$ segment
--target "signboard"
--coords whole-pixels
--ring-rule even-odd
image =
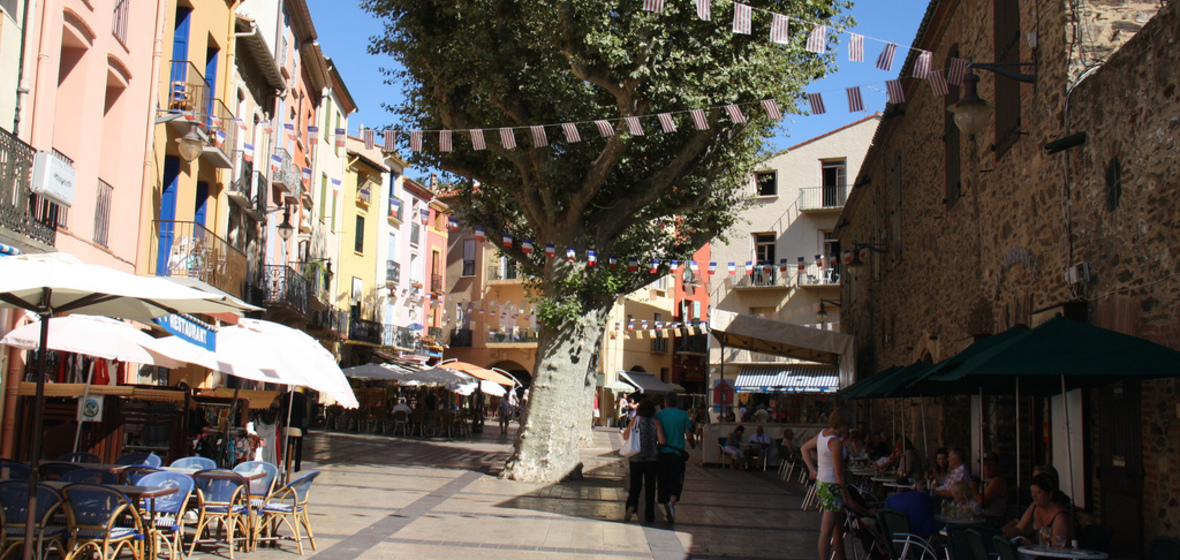
[[[73,205],[75,194],[76,172],[70,164],[49,152],[42,151],[35,153],[33,171],[33,180],[30,188],[34,193],[47,198],[58,204],[68,207]]]
[[[152,319],[155,323],[170,333],[186,341],[212,352],[216,350],[216,334],[214,330],[199,321],[183,315],[175,314]]]
[[[104,405],[104,395],[88,395],[84,398],[79,398],[79,404],[77,412],[77,422],[101,422],[102,420]]]

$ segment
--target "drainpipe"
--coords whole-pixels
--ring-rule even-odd
[[[16,97],[13,124],[13,135],[19,138],[20,134],[20,128],[22,104],[22,97],[29,92],[28,88],[22,86],[25,62],[28,19],[28,15],[30,8],[30,0],[25,0],[23,6],[18,67],[18,72],[16,82]]]
[[[141,185],[139,216],[142,224],[139,229],[140,239],[137,244],[138,254],[136,260],[137,265],[146,265],[147,269],[136,272],[151,271],[153,264],[147,262],[150,251],[150,235],[152,219],[154,215],[152,204],[154,198],[153,193],[155,186],[154,176],[155,150],[155,133],[157,125],[155,121],[158,112],[160,68],[162,58],[163,40],[163,31],[166,23],[163,2],[157,2],[156,21],[153,45],[151,71],[149,84],[149,107],[146,122],[147,129]],[[148,237],[145,244],[144,237]]]

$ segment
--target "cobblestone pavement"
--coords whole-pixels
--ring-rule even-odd
[[[772,472],[732,472],[691,460],[675,526],[659,521],[653,524],[623,523],[625,463],[611,450],[621,441],[616,430],[596,429],[594,447],[583,450],[585,480],[549,485],[515,483],[494,477],[509,454],[512,441],[491,425],[490,432],[452,440],[312,432],[305,442],[303,471],[322,470],[311,491],[310,512],[318,550],[312,552],[305,541],[305,557],[327,560],[404,558],[541,559],[587,560],[600,558],[673,559],[814,559],[820,515],[799,510],[802,492],[797,484],[781,482]],[[262,547],[251,553],[236,552],[235,557],[262,560],[298,558],[293,542],[286,541],[277,548]],[[200,552],[198,556],[226,555],[223,549]]]

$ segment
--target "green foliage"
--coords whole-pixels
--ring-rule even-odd
[[[770,18],[756,16],[752,35],[733,35],[726,17],[716,13],[713,21],[699,21],[693,1],[668,2],[662,14],[642,11],[642,0],[361,0],[367,10],[386,21],[385,31],[369,49],[395,57],[405,70],[391,73],[390,83],[404,87],[408,102],[395,109],[409,128],[426,130],[424,150],[413,156],[413,163],[440,168],[455,175],[452,206],[467,226],[484,225],[493,240],[505,232],[537,242],[536,254],[504,249],[539,281],[541,320],[554,325],[652,281],[645,259],[636,273],[625,270],[628,256],[688,260],[695,250],[733,224],[736,210],[748,196],[743,183],[753,165],[766,155],[761,146],[777,126],[756,105],[744,109],[749,122],[735,125],[720,110],[709,113],[710,130],[696,131],[685,110],[776,98],[783,113],[797,113],[804,86],[829,71],[834,54],[817,56],[802,49],[809,27],[793,24],[791,45],[775,45],[768,40]],[[825,21],[834,37],[846,21],[837,12],[848,5],[841,0],[766,0],[756,6],[806,21]],[[642,120],[648,134],[633,137],[619,121],[613,138],[600,138],[593,120],[652,115],[676,112],[677,132],[662,134],[654,118]],[[504,149],[494,128],[577,122],[583,141],[569,144],[558,126],[547,127],[548,147],[534,147],[527,128],[516,130],[517,149]],[[578,251],[578,262],[544,258],[543,243],[555,242],[560,258],[569,246]],[[437,130],[455,130],[453,153],[438,152]],[[467,130],[484,128],[488,150],[472,150]],[[586,266],[586,250],[597,250],[600,266]],[[621,264],[614,270],[605,265],[610,254],[618,255]]]

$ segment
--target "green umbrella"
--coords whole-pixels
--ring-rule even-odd
[[[883,378],[898,370],[903,369],[899,366],[893,366],[856,382],[841,391],[841,396],[852,399],[863,398],[865,392],[870,390],[881,382]]]

